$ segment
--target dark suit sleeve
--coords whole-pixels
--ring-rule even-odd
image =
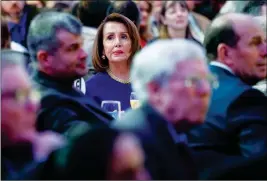
[[[43,112],[39,114],[37,126],[40,130],[52,130],[61,133],[65,136],[69,138],[73,138],[78,136],[90,129],[90,125],[84,120],[79,120],[77,115],[74,111],[69,108],[65,107],[57,107],[57,108],[50,111],[46,110]]]
[[[232,133],[237,135],[237,140],[239,143],[240,150],[243,156],[247,157],[259,154],[263,154],[267,152],[267,115],[266,111],[267,109],[266,105],[267,101],[263,93],[255,89],[251,89],[246,91],[237,98],[229,107],[227,114],[228,119],[228,123]]]

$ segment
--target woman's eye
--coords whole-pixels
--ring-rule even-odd
[[[113,37],[112,36],[108,36],[107,38],[108,40],[112,40]]]
[[[121,38],[123,39],[127,39],[128,38],[127,35],[122,35]]]

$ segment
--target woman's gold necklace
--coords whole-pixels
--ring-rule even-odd
[[[115,80],[121,83],[126,84],[130,84],[130,80],[123,80],[115,76],[110,70],[109,68],[107,71],[107,72],[110,77]]]

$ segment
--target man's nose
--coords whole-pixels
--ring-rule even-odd
[[[210,95],[211,90],[211,86],[209,82],[205,80],[206,81],[202,81],[200,85],[199,85],[197,89],[199,94],[202,96],[206,96]]]
[[[86,59],[88,55],[84,49],[82,47],[80,54],[80,59]]]

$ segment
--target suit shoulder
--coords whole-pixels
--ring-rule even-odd
[[[266,106],[267,104],[267,97],[260,91],[254,88],[250,88],[242,92],[235,100],[231,105],[231,107],[235,107],[243,105],[258,105],[262,104]]]

